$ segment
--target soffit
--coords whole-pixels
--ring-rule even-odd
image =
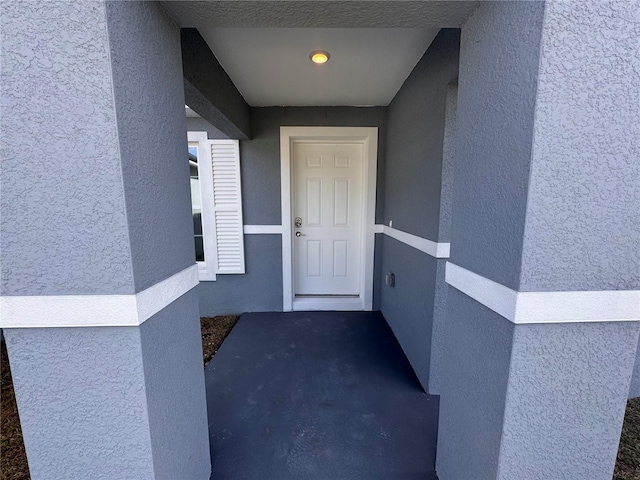
[[[438,32],[441,27],[459,27],[479,5],[478,1],[278,1],[265,1],[185,1],[161,2],[164,7],[181,27],[197,28],[248,104],[252,106],[345,106],[388,105]],[[327,50],[331,55],[330,62],[320,66],[310,62],[309,53],[314,50]]]

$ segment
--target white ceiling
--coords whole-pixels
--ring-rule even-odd
[[[279,0],[240,1],[236,0],[170,1],[165,0],[160,3],[179,26],[186,28],[198,28],[248,103],[254,105],[386,105],[393,97],[439,29],[461,27],[483,0],[377,0],[373,1]],[[332,55],[330,62],[322,67],[313,65],[308,59],[309,52],[316,49],[327,49]]]
[[[254,106],[267,106],[388,105],[438,32],[437,28],[201,28],[200,33],[249,105]],[[315,50],[327,50],[331,56],[329,62],[323,65],[312,64],[308,55]]]

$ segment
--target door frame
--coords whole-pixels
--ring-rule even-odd
[[[374,249],[375,243],[375,210],[376,198],[378,127],[285,127],[280,129],[282,245],[283,311],[304,310],[372,310],[373,300]],[[361,222],[361,259],[358,297],[316,297],[296,299],[294,294],[293,271],[293,245],[292,202],[293,178],[292,173],[293,163],[291,157],[293,144],[297,142],[314,142],[359,143],[363,145],[363,196]]]

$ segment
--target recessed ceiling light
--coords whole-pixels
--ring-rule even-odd
[[[310,57],[311,61],[317,64],[322,64],[326,63],[329,59],[331,55],[327,52],[318,50],[311,53],[309,57]]]

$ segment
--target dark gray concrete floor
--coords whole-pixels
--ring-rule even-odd
[[[414,480],[435,480],[434,466],[438,415],[438,398],[424,393],[392,333],[380,312],[294,312],[290,313],[260,313],[243,315],[205,370],[211,448],[213,480]]]

